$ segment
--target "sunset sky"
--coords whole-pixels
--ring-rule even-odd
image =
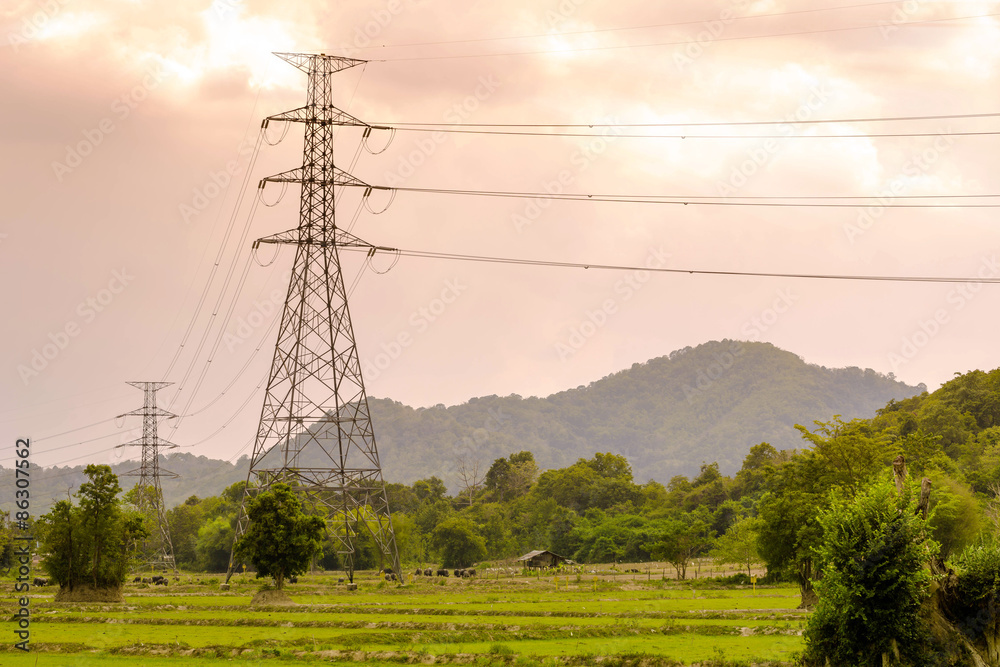
[[[370,61],[336,74],[336,106],[369,124],[399,127],[372,131],[364,151],[361,128],[341,128],[335,145],[336,164],[369,184],[404,188],[661,197],[659,202],[558,201],[418,192],[372,192],[365,209],[358,190],[347,189],[337,207],[338,224],[376,245],[423,251],[587,264],[592,269],[403,258],[377,253],[367,268],[362,254],[343,253],[351,311],[369,395],[417,406],[449,405],[487,394],[549,395],[684,347],[725,338],[770,342],[818,365],[866,367],[933,390],[957,372],[1000,367],[1000,285],[983,283],[886,282],[641,271],[643,267],[702,271],[857,276],[1000,278],[1000,2],[919,0],[862,3],[837,0],[655,2],[588,0],[277,2],[258,0],[9,0],[0,5],[0,129],[3,206],[0,210],[0,269],[5,287],[1,420],[8,440],[0,465],[11,466],[15,437],[33,437],[35,464],[108,463],[136,453],[114,447],[139,436],[137,418],[115,423],[114,416],[141,407],[142,395],[128,381],[169,381],[160,405],[186,416],[161,425],[161,435],[196,454],[225,459],[246,453],[257,426],[293,249],[264,246],[252,257],[252,240],[297,226],[298,187],[269,185],[255,208],[258,180],[302,164],[302,127],[272,123],[259,143],[262,118],[304,105],[306,77],[272,52],[328,53]],[[463,129],[477,123],[541,135],[436,133],[404,124]],[[247,195],[236,210],[238,191],[248,176]]]

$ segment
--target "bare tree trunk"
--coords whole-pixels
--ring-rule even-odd
[[[924,519],[926,519],[928,515],[930,494],[931,490],[931,480],[925,477],[921,482],[921,492],[917,510]]]
[[[903,494],[904,484],[907,474],[907,470],[905,462],[905,457],[901,454],[899,454],[892,463],[892,465],[897,492],[901,497]]]

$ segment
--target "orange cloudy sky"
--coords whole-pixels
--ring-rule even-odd
[[[301,164],[301,128],[272,124],[256,153],[262,118],[304,104],[306,77],[271,52],[324,52],[371,61],[335,75],[335,104],[369,124],[539,124],[542,136],[374,130],[364,151],[360,127],[339,130],[336,163],[367,183],[405,188],[659,196],[698,204],[536,200],[399,191],[381,216],[361,207],[360,191],[346,191],[338,206],[339,223],[373,244],[415,250],[619,266],[610,270],[459,262],[403,256],[387,273],[392,257],[344,255],[352,314],[369,394],[417,406],[448,405],[489,394],[549,395],[690,345],[723,338],[771,342],[817,365],[868,367],[932,389],[958,372],[999,367],[1000,286],[982,283],[877,282],[640,271],[642,267],[753,273],[1000,278],[1000,171],[1000,2],[796,0],[661,2],[587,0],[288,2],[253,0],[6,0],[0,7],[0,69],[3,206],[0,215],[0,262],[5,288],[2,422],[9,437],[33,436],[37,464],[111,462],[122,456],[113,446],[136,437],[137,419],[118,428],[112,417],[140,406],[142,396],[126,381],[169,380],[160,402],[187,417],[160,432],[197,454],[228,459],[248,443],[256,426],[292,252],[266,245],[252,262],[251,241],[296,226],[298,188],[269,185],[254,208],[257,180]],[[374,191],[368,203],[376,213],[390,201],[386,191]],[[238,188],[247,177],[247,196],[236,211]],[[596,125],[567,131],[548,124]]]

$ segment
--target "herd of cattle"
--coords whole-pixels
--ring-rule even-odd
[[[155,575],[149,578],[145,577],[137,576],[133,579],[133,583],[149,584],[167,586],[168,582],[167,578],[161,575]],[[415,572],[415,576],[427,576],[450,577],[449,569],[439,569],[435,570],[430,568],[422,569],[417,568]],[[453,576],[463,578],[470,578],[476,576],[476,568],[452,569]],[[399,581],[398,576],[390,570],[380,570],[379,574],[384,575],[385,581]],[[38,579],[36,577],[35,584],[37,586],[46,585],[48,580]],[[288,583],[293,584],[298,583],[298,579],[295,575],[288,578]],[[338,583],[345,583],[344,579],[340,578]]]
[[[448,577],[450,572],[446,569],[440,569],[434,570],[429,568],[424,570],[418,569],[415,571],[415,575],[420,576],[428,576]],[[453,570],[454,577],[468,578],[476,576],[476,568],[468,568],[466,569],[457,569]]]

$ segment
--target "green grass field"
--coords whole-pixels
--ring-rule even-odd
[[[797,608],[798,590],[790,587],[715,588],[649,578],[609,580],[590,577],[511,577],[496,579],[445,580],[418,577],[402,586],[381,584],[373,575],[361,575],[357,592],[337,584],[337,575],[311,575],[287,589],[296,605],[257,607],[249,605],[258,582],[236,579],[232,591],[222,593],[216,583],[200,583],[185,574],[180,583],[166,588],[128,584],[124,604],[54,603],[52,589],[38,589],[31,602],[31,653],[14,650],[12,638],[0,647],[1,665],[163,667],[179,664],[276,665],[293,661],[332,661],[342,665],[455,664],[506,665],[583,665],[599,661],[605,665],[793,665],[801,646],[805,614]],[[0,608],[9,619],[15,610],[13,599],[6,598]]]

